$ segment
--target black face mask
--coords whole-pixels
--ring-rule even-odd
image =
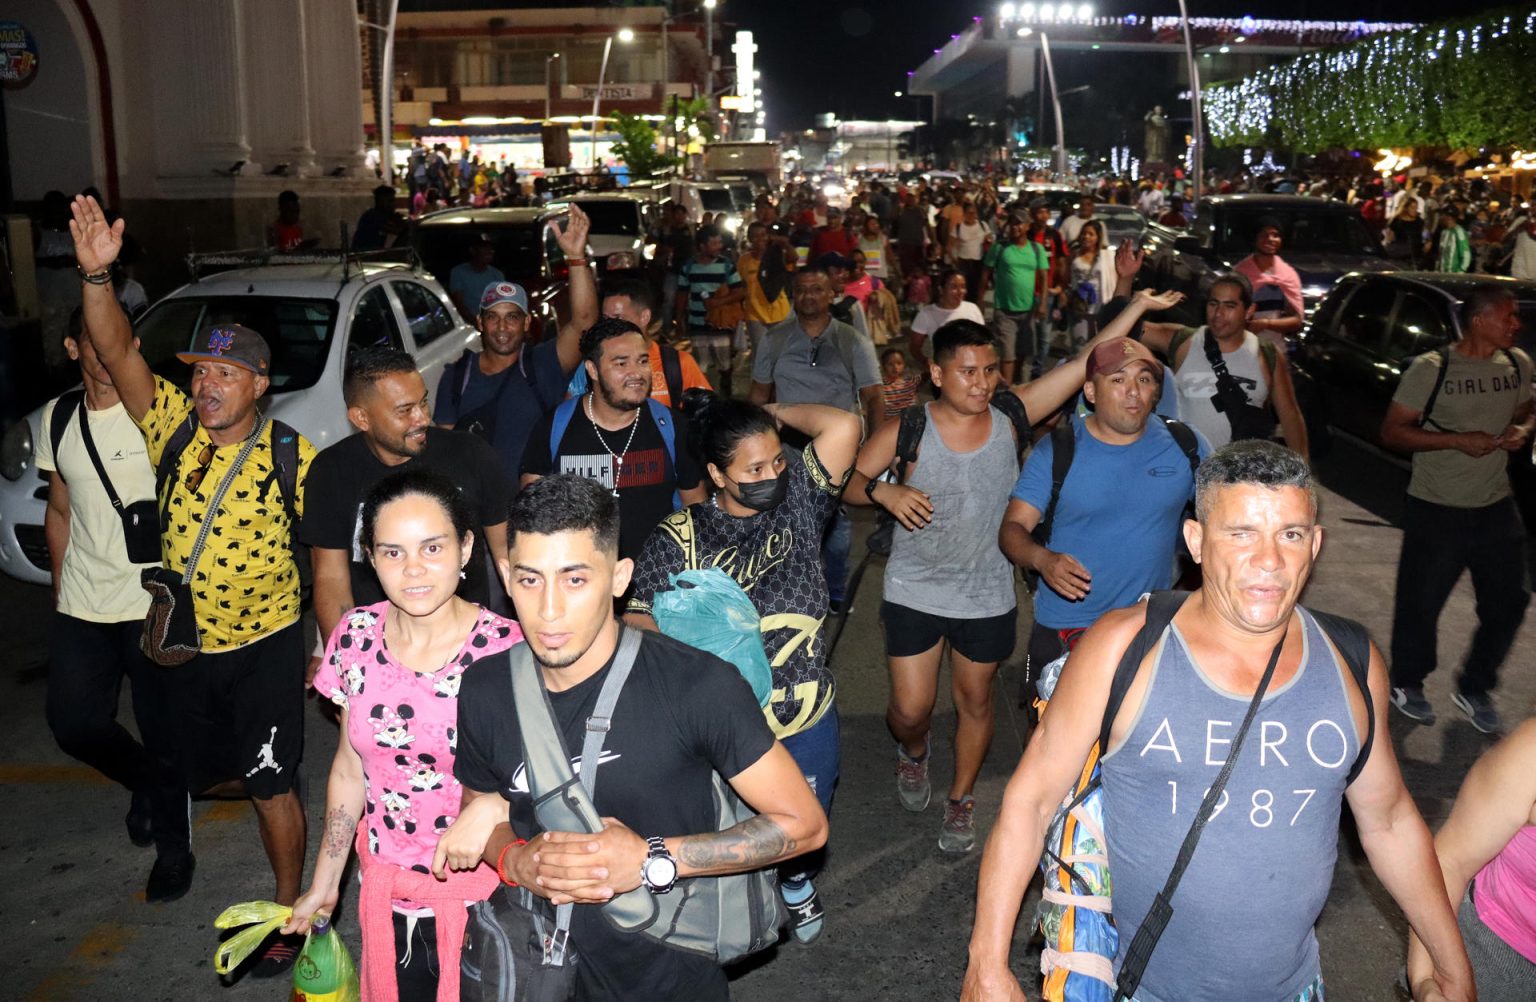
[[[738,494],[737,499],[744,506],[759,512],[768,512],[782,503],[787,495],[789,472],[787,468],[772,479],[737,483]]]

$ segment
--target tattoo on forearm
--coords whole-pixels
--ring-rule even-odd
[[[326,831],[324,849],[330,858],[343,858],[350,850],[356,830],[357,822],[343,807],[332,808],[327,814]]]
[[[793,855],[797,845],[774,820],[759,814],[721,832],[687,836],[680,845],[680,858],[688,866],[699,871],[728,873],[756,869]]]

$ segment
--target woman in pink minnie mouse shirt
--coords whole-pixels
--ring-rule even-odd
[[[462,789],[453,776],[459,683],[463,672],[479,658],[505,650],[523,639],[519,626],[455,595],[462,570],[473,554],[472,517],[454,484],[439,474],[406,470],[383,479],[368,495],[362,511],[362,541],[389,601],[347,612],[331,637],[313,686],[340,707],[341,736],[328,782],[325,833],[310,888],[296,903],[284,934],[306,933],[312,921],[336,908],[343,871],[355,841],[362,873],[359,912],[363,941],[363,997],[370,999],[458,999],[459,954],[466,919],[465,902],[484,899],[498,882],[488,866],[435,878],[430,871],[438,840],[458,817]]]

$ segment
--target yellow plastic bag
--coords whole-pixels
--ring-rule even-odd
[[[226,975],[239,966],[270,934],[285,923],[292,914],[292,908],[267,901],[253,901],[230,906],[215,919],[215,927],[222,930],[250,926],[219,944],[215,954],[214,967],[218,974]]]

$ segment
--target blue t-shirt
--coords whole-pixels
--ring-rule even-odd
[[[1084,421],[1074,421],[1075,452],[1058,501],[1049,549],[1074,556],[1093,576],[1089,593],[1082,601],[1066,601],[1042,581],[1035,595],[1035,621],[1058,630],[1091,626],[1107,611],[1135,603],[1143,593],[1170,587],[1184,506],[1193,496],[1194,485],[1188,459],[1161,419],[1152,419],[1138,441],[1124,446],[1105,444],[1088,432]],[[1047,435],[1030,452],[1011,496],[1044,512],[1051,498],[1052,438]],[[1195,431],[1202,459],[1212,451],[1207,441]]]
[[[502,461],[504,474],[516,484],[521,469],[523,452],[530,432],[543,415],[562,403],[567,378],[560,365],[556,342],[549,340],[524,350],[518,361],[497,375],[489,376],[482,372],[476,358],[469,361],[467,377],[457,364],[445,367],[436,393],[433,418],[436,423],[453,425],[495,399],[489,441]],[[505,379],[505,389],[497,395]]]

